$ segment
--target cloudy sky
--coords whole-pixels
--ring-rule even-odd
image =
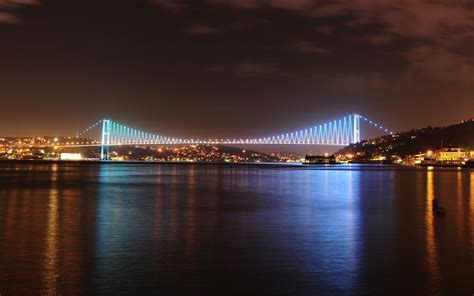
[[[0,0],[0,135],[74,134],[77,129],[99,118],[108,117],[151,131],[183,137],[249,137],[272,134],[302,128],[357,111],[398,131],[431,125],[444,125],[474,116],[474,0],[176,0]]]

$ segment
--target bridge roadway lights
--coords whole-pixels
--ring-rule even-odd
[[[192,139],[183,139],[168,137],[156,134],[147,133],[121,124],[108,119],[102,119],[79,134],[90,131],[94,127],[102,123],[101,145],[100,160],[109,160],[110,145],[138,145],[142,144],[147,145],[169,145],[192,144],[240,144],[271,145],[280,144],[300,145],[304,144],[321,145],[346,145],[360,142],[361,137],[360,120],[368,121],[367,118],[358,114],[352,114],[342,118],[301,130],[267,137],[247,139],[223,139],[219,141]],[[392,134],[389,130],[371,121],[368,123],[383,131]]]

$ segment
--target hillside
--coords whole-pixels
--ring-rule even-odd
[[[356,144],[350,145],[336,152],[337,155],[350,154],[359,155],[367,158],[379,155],[391,156],[396,155],[403,157],[409,155],[417,154],[429,150],[435,150],[444,147],[460,147],[468,149],[474,149],[474,118],[453,125],[444,127],[429,127],[421,129],[414,129],[409,131],[391,135],[382,136],[374,139],[366,140]]]

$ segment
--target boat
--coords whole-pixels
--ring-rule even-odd
[[[324,154],[326,155],[316,155],[314,156],[310,155],[306,155],[303,164],[314,165],[329,165],[338,164],[334,155],[330,155]]]
[[[440,215],[444,215],[446,214],[446,210],[445,208],[438,205],[438,201],[437,199],[433,199],[432,202],[432,207],[435,214]]]

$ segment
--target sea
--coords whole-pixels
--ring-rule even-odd
[[[1,162],[0,167],[0,296],[19,295],[474,295],[474,170],[413,168],[385,165],[351,165],[315,166],[276,164],[198,164],[87,162],[79,163],[57,162]],[[438,208],[434,208],[433,199],[437,200]]]

